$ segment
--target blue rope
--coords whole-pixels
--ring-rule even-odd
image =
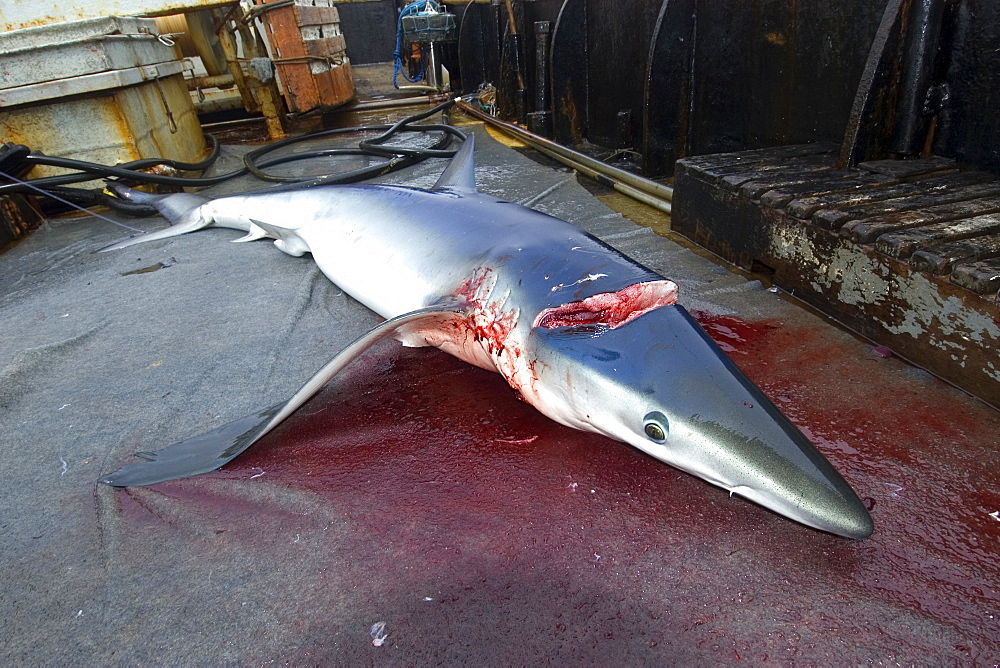
[[[436,13],[440,8],[435,0],[417,0],[404,7],[399,16],[397,23],[396,41],[394,54],[393,86],[398,89],[397,77],[400,73],[408,82],[415,83],[423,80],[426,66],[426,58],[421,57],[421,68],[416,77],[411,79],[403,69],[402,52],[402,21],[404,17],[416,14],[429,8]]]

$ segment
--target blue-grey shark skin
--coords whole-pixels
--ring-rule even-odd
[[[207,201],[188,195],[150,198],[173,224],[170,228],[115,244],[112,249],[210,226],[230,227],[247,232],[249,238],[272,237],[279,249],[296,256],[309,252],[319,267],[340,288],[388,320],[346,348],[286,402],[153,454],[101,480],[116,486],[146,484],[212,470],[231,460],[297,409],[345,365],[375,342],[390,335],[411,346],[433,345],[474,364],[500,372],[525,400],[559,423],[629,443],[656,458],[808,526],[850,538],[865,538],[873,532],[872,518],[853,490],[803,435],[730,361],[675,299],[677,286],[566,222],[476,191],[474,182],[473,145],[471,136],[431,191],[384,185],[335,186],[233,196]]]

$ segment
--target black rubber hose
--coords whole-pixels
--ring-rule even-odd
[[[46,165],[76,170],[77,173],[0,185],[0,194],[45,194],[38,192],[48,190],[73,203],[89,205],[102,204],[132,215],[150,215],[154,212],[150,206],[124,202],[99,190],[61,188],[67,184],[112,177],[134,183],[147,183],[178,187],[205,187],[218,184],[249,173],[262,180],[289,184],[289,187],[310,187],[318,185],[355,182],[395,171],[432,157],[452,157],[456,150],[447,148],[454,136],[465,140],[465,134],[451,125],[416,123],[451,106],[455,100],[449,100],[428,110],[391,124],[332,129],[285,139],[251,151],[245,155],[243,168],[213,177],[181,177],[137,171],[162,166],[185,171],[201,171],[212,165],[219,155],[220,145],[213,135],[206,135],[212,143],[211,154],[197,164],[158,158],[141,159],[117,166],[111,166],[64,158],[37,155],[17,156],[26,165]],[[386,162],[351,171],[315,177],[285,177],[266,173],[263,169],[285,163],[330,155],[373,155],[387,158]],[[345,134],[376,131],[382,134],[360,142],[357,148],[337,148],[297,153],[265,159],[260,159],[271,152],[300,142]],[[430,146],[419,148],[388,145],[389,139],[403,132],[440,132],[443,136]]]
[[[17,183],[0,185],[0,195],[13,194],[39,194],[37,189],[46,190],[53,186],[58,186],[87,181],[106,176],[116,176],[167,185],[182,185],[188,181],[184,178],[153,174],[136,170],[162,166],[184,171],[201,171],[211,166],[219,156],[221,146],[213,135],[207,134],[211,147],[209,156],[196,163],[192,163],[160,158],[149,158],[132,161],[118,166],[110,166],[88,162],[49,156],[30,154],[22,158],[22,164],[53,166],[77,170],[79,173],[40,178],[28,181],[28,185]],[[147,176],[156,180],[146,180]],[[171,179],[178,183],[170,183]]]
[[[355,182],[381,175],[407,167],[427,158],[436,157],[452,157],[456,150],[444,150],[454,137],[465,139],[465,134],[450,125],[434,124],[403,126],[402,130],[397,129],[397,125],[362,126],[328,131],[306,136],[310,139],[337,134],[387,129],[395,134],[402,131],[441,132],[443,137],[429,147],[415,148],[371,144],[374,140],[361,141],[358,148],[347,148],[327,149],[286,155],[260,162],[259,157],[290,144],[280,142],[262,147],[245,155],[244,162],[247,171],[259,179],[272,182],[330,184]],[[294,161],[329,155],[372,155],[386,157],[387,161],[349,172],[344,172],[311,178],[279,176],[265,172],[263,168]],[[387,139],[392,136],[384,133],[375,139]]]
[[[466,135],[452,126],[439,124],[413,125],[420,121],[446,109],[455,103],[452,98],[423,112],[405,118],[391,125],[360,126],[327,130],[274,142],[244,155],[244,164],[249,172],[259,179],[274,182],[290,182],[303,181],[302,177],[283,177],[265,172],[260,168],[278,163],[256,163],[261,156],[305,140],[362,132],[383,131],[380,135],[360,142],[357,149],[331,149],[324,155],[345,154],[382,156],[389,159],[386,163],[351,172],[314,178],[308,181],[322,179],[322,183],[349,183],[380,175],[403,168],[430,157],[452,157],[455,150],[444,150],[452,137],[447,137],[428,148],[414,148],[385,145],[388,140],[401,132],[414,131],[420,132],[439,131],[464,139]],[[316,156],[319,152],[306,152],[293,159],[305,159]],[[400,158],[413,158],[406,161]]]
[[[75,210],[75,207],[69,206],[59,207],[57,198],[69,203],[84,207],[102,205],[130,216],[137,217],[145,217],[158,214],[157,210],[150,205],[130,202],[109,194],[99,189],[88,189],[70,188],[59,186],[50,186],[45,189],[45,194],[51,196],[56,203],[53,207],[53,211],[64,211]]]

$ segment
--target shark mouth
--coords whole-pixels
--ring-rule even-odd
[[[654,309],[676,303],[678,288],[676,284],[668,279],[634,284],[615,292],[602,293],[594,295],[583,300],[545,309],[538,314],[532,326],[550,329],[561,327],[585,325],[600,325],[612,328],[618,327]]]

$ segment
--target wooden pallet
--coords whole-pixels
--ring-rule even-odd
[[[1000,180],[995,175],[963,169],[945,158],[871,161],[850,169],[836,169],[837,145],[812,144],[712,155],[678,161],[672,225],[675,230],[743,268],[773,272],[774,283],[861,334],[994,405],[1000,407],[1000,319]]]
[[[339,12],[332,0],[296,0],[290,4],[283,4],[262,15],[282,91],[289,109],[294,112],[303,113],[317,108],[338,106],[352,99],[355,93],[350,63],[346,55],[345,39],[340,30]],[[276,4],[281,0],[258,0],[258,4]]]

